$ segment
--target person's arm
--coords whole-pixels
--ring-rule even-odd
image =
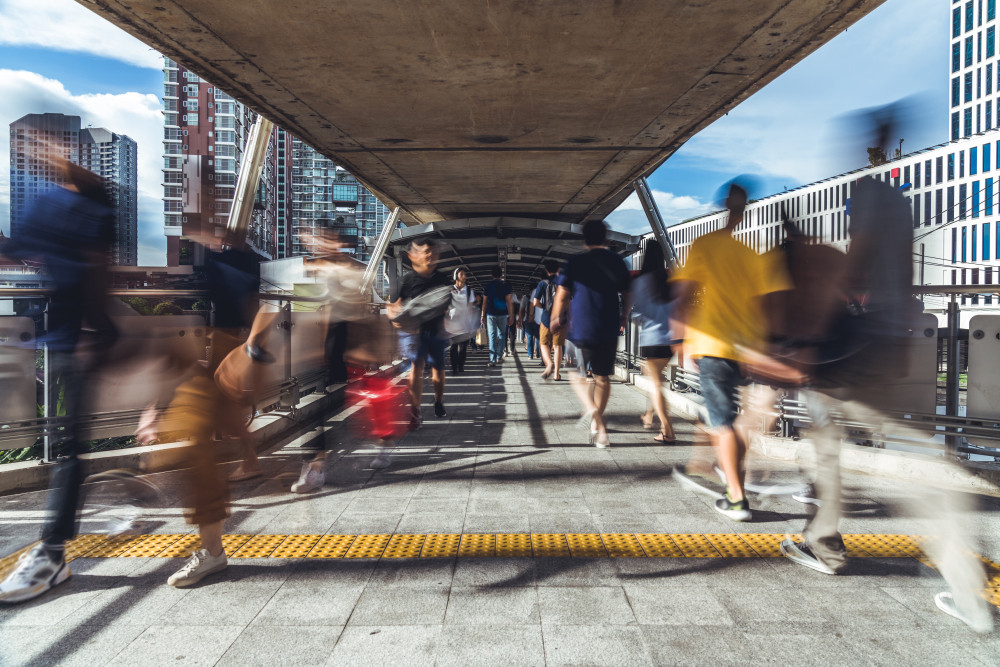
[[[513,293],[507,293],[505,300],[507,305],[508,315],[508,326],[514,326],[516,319],[513,303]]]
[[[564,286],[560,285],[557,288],[554,300],[553,307],[550,318],[550,328],[554,331],[558,331],[562,326],[562,313],[569,297],[569,290]]]
[[[621,294],[621,304],[620,333],[624,334],[627,328],[629,315],[631,308],[631,292],[628,290],[624,290]]]

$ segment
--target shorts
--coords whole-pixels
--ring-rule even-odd
[[[640,350],[641,356],[648,359],[664,359],[668,360],[672,358],[673,354],[672,349],[669,345],[653,345],[651,346],[642,346]]]
[[[422,330],[419,334],[413,334],[412,346],[410,350],[409,360],[412,364],[427,362],[434,370],[443,370],[445,363],[445,352],[449,341]]]
[[[588,365],[592,375],[605,377],[613,374],[615,361],[618,345],[618,338],[607,341],[593,342],[574,342],[579,350],[579,357],[578,362],[581,369],[586,369]]]
[[[539,336],[541,345],[546,346],[563,347],[566,340],[566,328],[562,327],[557,331],[554,332],[544,325],[540,325],[540,334]]]
[[[736,361],[706,356],[697,360],[700,376],[701,390],[707,414],[708,426],[713,429],[732,428],[738,413],[738,405],[737,388],[745,382]]]

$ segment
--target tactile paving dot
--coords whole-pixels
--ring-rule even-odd
[[[682,551],[686,557],[707,557],[714,558],[722,555],[704,535],[696,534],[671,534],[671,537]]]
[[[165,549],[184,537],[184,534],[156,534],[145,536],[134,544],[126,551],[120,555],[123,557],[157,557]]]
[[[255,535],[241,547],[231,554],[230,558],[268,558],[273,552],[288,536],[283,535]]]
[[[432,534],[426,536],[421,553],[421,557],[428,558],[444,558],[457,556],[461,538],[461,534]]]
[[[496,537],[496,555],[500,557],[528,557],[532,556],[531,541],[530,535],[526,534],[498,534]]]
[[[156,556],[160,558],[176,558],[187,557],[192,553],[199,550],[201,547],[200,537],[196,534],[187,534],[179,540],[173,543]]]
[[[97,545],[87,553],[86,557],[91,558],[117,557],[122,555],[134,546],[143,540],[147,536],[133,536],[123,536],[111,537],[102,542]]]
[[[566,536],[562,534],[532,534],[531,539],[533,554],[536,557],[570,557],[570,551],[567,542]]]
[[[387,545],[382,557],[385,558],[416,558],[420,556],[422,547],[427,535],[415,534],[404,534],[402,535],[393,535]]]
[[[65,557],[68,562],[76,558],[83,557],[91,551],[98,545],[108,539],[105,535],[89,534],[84,534],[76,537],[65,544]]]
[[[714,548],[725,557],[732,558],[755,558],[759,557],[752,547],[737,534],[706,534],[705,537]]]
[[[35,542],[20,549],[0,559],[0,580],[2,580],[13,570],[21,556],[39,543]]]
[[[496,555],[496,536],[492,534],[462,534],[458,555],[461,557],[491,557]]]
[[[877,536],[862,534],[844,534],[842,537],[846,550],[847,558],[861,558],[872,557],[885,552],[892,550],[891,546],[878,540]],[[893,555],[899,556],[901,553],[893,551]]]
[[[391,537],[389,534],[380,534],[378,535],[358,535],[356,539],[346,553],[344,558],[380,558]]]
[[[306,556],[320,539],[321,535],[290,535],[276,547],[269,557],[274,558],[301,558]]]
[[[646,555],[651,558],[672,557],[684,557],[683,553],[669,535],[663,534],[637,534],[635,536]]]
[[[608,557],[607,551],[599,534],[567,534],[566,536],[568,547],[573,558],[593,558]]]
[[[306,558],[337,559],[345,557],[348,551],[356,539],[356,535],[324,535],[306,556]]]
[[[912,536],[904,535],[879,535],[880,539],[902,555],[920,559],[925,557],[925,555],[919,541]]]
[[[780,549],[780,543],[786,538],[786,535],[778,534],[769,534],[747,533],[739,535],[759,556],[768,558],[773,557],[782,557]],[[801,541],[802,537],[799,533],[787,536],[796,541]]]
[[[247,542],[255,536],[248,534],[227,534],[222,536],[222,542],[224,550],[228,554],[234,553],[242,547]]]
[[[637,538],[632,534],[601,534],[601,537],[609,556],[614,557],[645,557],[645,553],[642,548]]]

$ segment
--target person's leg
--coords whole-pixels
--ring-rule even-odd
[[[487,328],[489,343],[490,363],[495,364],[499,359],[502,350],[500,346],[501,341],[500,330],[500,324],[496,316],[489,315],[487,318]]]
[[[561,375],[560,371],[563,358],[563,347],[560,343],[554,346],[551,358],[552,359],[553,377],[557,380],[561,379]]]
[[[699,361],[700,380],[708,424],[718,462],[726,477],[727,487],[726,497],[716,500],[716,510],[735,520],[749,520],[751,516],[748,503],[745,498],[742,480],[742,463],[746,445],[736,432],[734,426],[738,412],[737,391],[741,378],[738,366],[734,361],[711,357],[702,357]]]
[[[540,347],[542,359],[545,365],[545,369],[542,376],[548,378],[552,373],[554,368],[553,361],[551,354],[552,332],[545,325],[541,325],[540,330]]]
[[[451,366],[453,374],[459,372],[459,343],[452,343],[449,352]]]
[[[606,435],[606,422],[604,416],[610,395],[610,380],[608,375],[594,375],[595,381],[593,385],[593,398],[595,409],[594,420],[597,431]]]
[[[663,372],[670,359],[664,358],[647,358],[644,363],[643,370],[651,385],[650,394],[653,411],[660,422],[660,434],[663,440],[673,440],[675,436],[669,417],[669,412],[666,399],[663,390]]]
[[[411,412],[419,415],[422,398],[422,384],[425,362],[425,358],[419,357],[412,361],[411,371],[409,379],[409,391],[411,408]]]
[[[443,398],[445,386],[445,374],[444,369],[432,368],[432,379],[434,391],[435,401],[439,403],[443,401]]]
[[[458,356],[458,372],[464,372],[467,356],[469,341],[464,341],[458,344],[459,353]]]

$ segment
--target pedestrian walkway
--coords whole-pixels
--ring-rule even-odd
[[[808,509],[787,496],[751,497],[755,521],[734,524],[714,511],[710,500],[679,486],[670,476],[672,466],[689,460],[695,439],[694,425],[677,420],[677,445],[657,444],[639,422],[646,397],[628,385],[614,384],[608,411],[611,449],[590,446],[569,383],[540,380],[541,367],[521,353],[489,369],[485,352],[470,352],[466,374],[448,378],[447,418],[436,419],[428,402],[423,427],[401,439],[386,470],[368,468],[378,448],[355,437],[350,409],[262,457],[266,477],[233,486],[233,515],[226,525],[229,569],[191,589],[171,589],[164,582],[198,541],[176,508],[153,510],[143,535],[114,539],[92,534],[86,515],[71,550],[73,577],[43,597],[23,605],[0,608],[0,664],[373,664],[502,665],[823,663],[996,664],[1000,637],[976,635],[935,607],[933,597],[945,584],[918,551],[927,526],[898,512],[908,505],[908,489],[872,477],[845,475],[850,508],[842,530],[854,558],[846,575],[829,578],[776,557],[778,539],[801,530]],[[0,497],[0,554],[14,553],[38,537],[44,493]],[[304,497],[288,492],[299,470],[299,448],[317,436],[339,444],[322,491]],[[974,521],[995,587],[1000,586],[1000,501],[981,497]],[[797,471],[759,459],[750,463],[776,481],[790,481]],[[179,496],[174,473],[154,476],[172,501]]]

